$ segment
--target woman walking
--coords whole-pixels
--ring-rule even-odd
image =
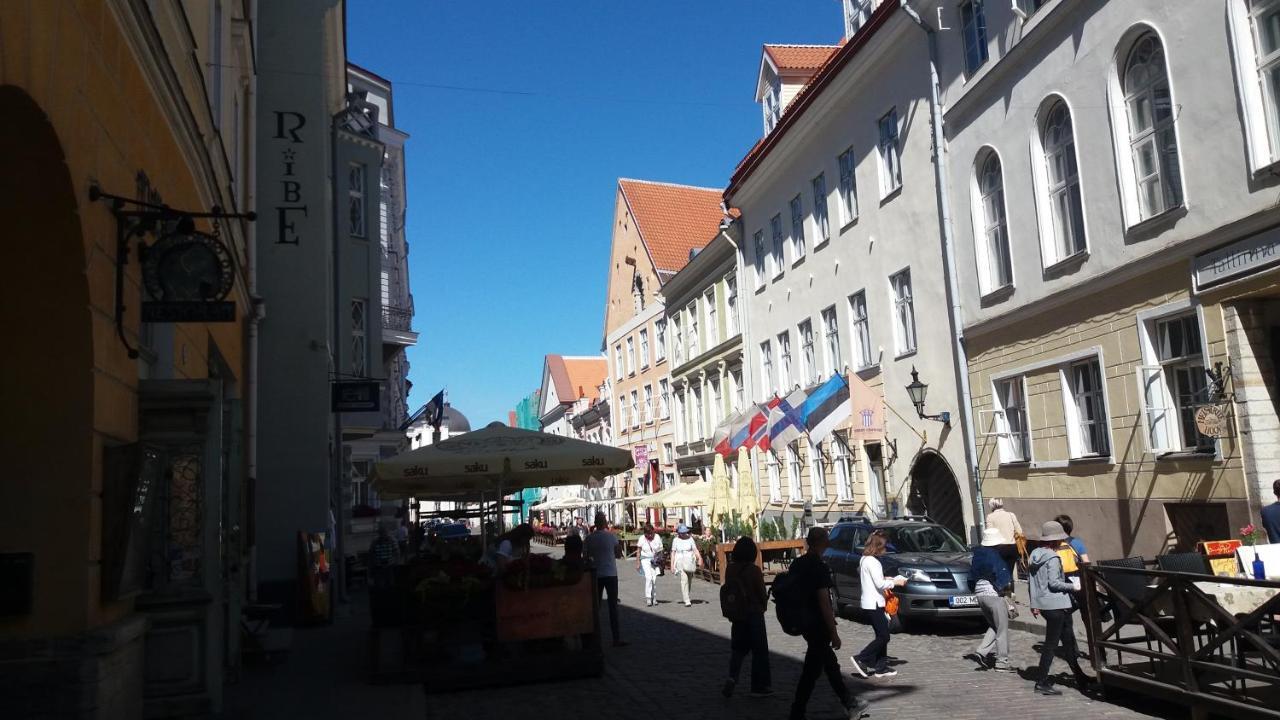
[[[691,579],[693,575],[702,564],[701,556],[687,526],[682,523],[677,528],[677,536],[672,542],[671,552],[672,558],[672,567],[678,578],[682,594],[683,603],[687,607],[691,607],[690,592]]]
[[[645,524],[644,533],[638,542],[637,561],[637,567],[643,574],[645,583],[644,588],[644,593],[647,606],[651,607],[657,605],[656,594],[656,579],[660,573],[663,551],[663,541],[656,533],[652,524]]]
[[[1003,537],[999,528],[989,527],[984,530],[982,542],[973,552],[970,575],[981,611],[989,627],[975,653],[980,664],[1000,672],[1012,672],[1008,657],[1008,636],[1009,606],[1005,596],[1010,588],[1012,581],[1008,566],[998,550],[1003,544]],[[993,664],[988,660],[994,655]]]
[[[874,629],[875,637],[861,652],[851,658],[855,671],[864,678],[870,675],[879,678],[891,677],[898,674],[887,665],[887,649],[890,639],[889,616],[886,611],[886,591],[905,585],[908,579],[901,576],[885,578],[879,556],[885,554],[887,541],[885,534],[881,531],[874,531],[868,539],[860,563],[861,608]]]
[[[1035,691],[1043,695],[1061,695],[1061,691],[1053,687],[1049,674],[1057,647],[1061,643],[1080,692],[1087,692],[1092,688],[1091,681],[1079,664],[1077,644],[1072,619],[1074,585],[1067,580],[1063,572],[1063,562],[1057,551],[1066,544],[1068,536],[1060,522],[1050,521],[1043,524],[1037,546],[1030,554],[1028,562],[1031,609],[1044,617],[1046,624],[1046,633],[1042,648]]]
[[[739,537],[730,555],[730,561],[725,571],[724,585],[731,589],[736,603],[733,610],[722,608],[727,614],[731,614],[731,653],[728,677],[721,692],[726,698],[732,695],[746,654],[752,655],[750,696],[762,698],[772,695],[768,644],[764,614],[767,608],[768,593],[761,570],[756,564],[757,547],[751,537]]]

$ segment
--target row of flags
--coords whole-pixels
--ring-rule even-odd
[[[714,451],[727,457],[741,448],[757,448],[763,451],[776,447],[783,447],[806,434],[816,445],[854,414],[849,385],[844,376],[837,373],[824,383],[811,389],[797,389],[784,398],[773,397],[768,403],[754,405],[723,423],[713,436]]]

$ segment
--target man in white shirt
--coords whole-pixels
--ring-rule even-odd
[[[598,591],[606,594],[609,613],[611,635],[614,647],[624,647],[627,643],[620,638],[618,615],[618,574],[616,561],[621,555],[621,545],[616,535],[607,529],[607,518],[603,512],[595,514],[595,530],[588,534],[583,544],[583,552],[595,568],[596,572]]]

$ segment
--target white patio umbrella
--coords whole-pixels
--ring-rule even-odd
[[[665,490],[641,498],[636,502],[637,506],[644,509],[661,507],[666,508],[706,506],[710,501],[710,483],[701,482],[679,484]]]
[[[495,498],[523,488],[590,484],[632,468],[635,462],[627,450],[565,437],[511,427],[495,422],[482,429],[406,452],[376,464],[373,471],[373,484],[380,494],[422,497],[478,494]]]

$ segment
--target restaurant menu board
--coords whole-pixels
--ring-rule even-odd
[[[1241,546],[1241,541],[1237,539],[1230,540],[1208,541],[1203,541],[1199,543],[1200,552],[1207,556],[1212,573],[1216,576],[1233,576],[1240,572],[1235,550]]]

